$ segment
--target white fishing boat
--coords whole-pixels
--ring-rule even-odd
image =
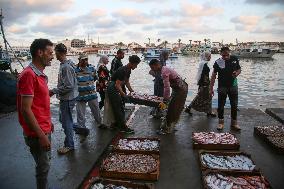
[[[150,48],[142,55],[144,55],[144,59],[156,59],[154,58],[159,59],[160,57],[160,53],[164,50],[168,50],[166,51],[170,52],[170,49],[158,49]],[[174,59],[178,58],[177,54],[174,53],[170,53],[169,55],[169,59]]]
[[[241,58],[272,58],[272,57],[276,52],[276,51],[266,48],[244,48],[246,49],[241,49],[233,51],[232,50],[232,55],[234,55]]]
[[[116,48],[103,48],[98,50],[98,55],[100,56],[104,55],[109,56],[116,56],[118,49]]]

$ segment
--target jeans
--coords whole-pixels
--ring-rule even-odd
[[[67,147],[74,149],[74,145],[73,134],[74,136],[73,125],[74,125],[72,115],[72,111],[75,105],[76,100],[67,100],[65,101],[60,101],[60,105],[61,119],[62,126],[64,130],[65,135],[64,146]]]
[[[231,116],[232,120],[237,120],[237,115],[238,97],[238,88],[237,86],[235,87],[219,87],[218,90],[218,118],[220,119],[224,119],[224,108],[226,101],[227,96],[229,97],[231,108]]]
[[[25,136],[25,142],[28,147],[29,145],[30,151],[35,161],[36,165],[36,179],[37,189],[47,189],[48,187],[48,181],[47,179],[50,166],[51,152],[52,151],[47,151],[40,146],[39,139],[36,137],[29,137]],[[48,137],[51,142],[51,136],[49,133]]]
[[[100,111],[97,97],[96,99],[91,100],[86,102],[87,101],[77,101],[76,107],[77,115],[77,122],[79,127],[83,127],[83,128],[87,127],[85,126],[86,116],[85,118],[86,112],[86,104],[87,102],[90,108],[92,113],[92,114],[96,122],[100,125],[102,121],[100,113]]]

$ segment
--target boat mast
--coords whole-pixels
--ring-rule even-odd
[[[9,47],[13,53],[14,57],[15,57],[22,67],[24,70],[24,67],[18,58],[15,54],[12,48],[6,39],[4,31],[3,23],[3,19],[4,17],[2,13],[2,9],[1,8],[0,17],[0,23],[2,36],[4,40],[5,48],[7,56],[8,54],[8,45]],[[10,68],[11,73],[13,72],[11,66],[11,65],[9,66]]]

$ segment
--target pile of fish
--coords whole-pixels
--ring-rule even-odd
[[[123,186],[118,186],[111,184],[104,185],[101,183],[97,183],[95,184],[90,188],[93,189],[133,189],[131,188],[127,188]]]
[[[252,161],[249,157],[242,155],[233,155],[229,156],[219,155],[215,155],[208,153],[203,153],[202,155],[201,153],[201,158],[202,164],[203,164],[209,168],[214,169],[223,169],[240,170],[252,171],[255,167],[254,163]]]
[[[129,95],[133,98],[137,99],[150,101],[159,103],[162,102],[163,102],[163,97],[160,97],[152,95],[144,94],[136,93],[132,93]]]
[[[106,171],[128,172],[137,173],[148,173],[153,172],[157,170],[158,166],[157,160],[152,156],[151,155],[133,154],[125,155],[127,154],[121,154],[113,153],[115,154],[110,154],[107,158],[103,160],[102,169]]]
[[[254,128],[259,131],[262,134],[268,136],[284,136],[284,126],[259,126]]]
[[[212,173],[214,174],[209,174],[205,176],[205,183],[208,189],[214,189],[261,189],[266,189],[270,188],[269,185],[269,183],[261,176],[224,176],[220,174],[216,174]]]
[[[192,139],[197,143],[202,144],[236,144],[238,143],[237,138],[233,135],[229,133],[224,133],[206,132],[200,132],[196,133],[193,133]]]
[[[277,147],[280,148],[284,149],[284,136],[279,136],[281,137],[267,137],[267,138],[269,141],[270,142]]]
[[[159,149],[159,141],[155,140],[143,139],[120,139],[118,143],[117,148],[123,150],[136,150],[153,151],[158,151]]]

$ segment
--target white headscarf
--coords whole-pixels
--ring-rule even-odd
[[[198,71],[196,77],[197,83],[198,83],[201,77],[202,71],[205,64],[208,63],[209,59],[208,58],[210,54],[211,56],[211,53],[207,51],[206,51],[202,53],[200,57],[201,60],[200,61]]]
[[[103,55],[102,55],[99,60],[98,64],[97,65],[97,71],[101,65],[105,65],[104,61],[109,58],[107,57],[109,56]]]

